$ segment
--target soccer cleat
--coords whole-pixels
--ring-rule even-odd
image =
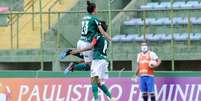
[[[109,100],[112,101],[117,101],[116,98],[113,97]]]
[[[73,50],[69,49],[66,49],[65,51],[60,54],[60,59],[63,59],[67,56],[71,54],[69,53]]]
[[[73,71],[74,62],[71,62],[64,71],[65,76],[66,75],[70,72],[74,72]]]

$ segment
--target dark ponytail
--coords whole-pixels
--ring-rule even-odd
[[[105,21],[100,21],[102,27],[105,32],[107,32],[108,26]]]
[[[96,7],[96,4],[94,3],[92,3],[88,0],[87,1],[87,11],[88,13],[92,13]]]
[[[90,1],[88,0],[87,1],[87,6],[91,5],[90,4]]]
[[[101,25],[101,26],[105,32],[107,32],[108,26],[105,21],[100,21]],[[100,32],[100,30],[98,29],[99,34]]]

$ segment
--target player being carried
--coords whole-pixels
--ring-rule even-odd
[[[92,40],[96,34],[100,32],[100,33],[104,35],[104,37],[108,39],[109,40],[111,40],[111,36],[105,31],[101,25],[101,21],[99,19],[96,15],[96,4],[94,3],[92,3],[88,0],[87,1],[87,11],[88,13],[83,17],[82,22],[81,31],[81,35],[80,39],[77,44],[77,47],[78,49],[82,49],[88,46],[89,46],[92,41]],[[93,53],[93,49],[91,50],[90,50],[75,54],[74,55],[80,58],[84,59],[84,63],[81,63],[77,64],[74,62],[70,63],[66,69],[65,68],[65,73],[67,73],[70,69],[70,71],[72,70],[71,67],[75,67],[72,69],[82,70],[86,69],[85,70],[90,68],[91,63],[93,56],[92,58]],[[60,58],[63,59],[68,55],[69,55],[69,52],[73,50],[69,49],[68,49],[65,51],[60,56]]]
[[[107,57],[107,51],[109,43],[109,41],[105,39],[105,38],[102,34],[98,33],[94,36],[94,37],[91,43],[87,47],[83,48],[79,48],[71,51],[70,54],[74,55],[75,54],[90,50],[94,49],[93,50],[93,58],[91,66],[91,79],[92,89],[95,101],[98,101],[98,87],[103,91],[106,96],[108,96],[108,98],[112,101],[116,101],[114,100],[116,99],[112,98],[111,94],[106,86],[103,82],[103,80],[108,79],[108,67],[109,63]],[[106,28],[105,30],[107,30]]]

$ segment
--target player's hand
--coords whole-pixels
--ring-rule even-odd
[[[132,83],[137,83],[138,79],[137,75],[136,77],[131,78]]]
[[[67,56],[71,54],[69,53],[73,50],[70,49],[68,49],[66,50],[60,54],[60,59],[63,59]]]
[[[150,65],[154,68],[156,68],[160,65],[158,64],[156,65]]]

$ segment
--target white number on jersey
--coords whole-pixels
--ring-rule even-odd
[[[87,21],[82,21],[82,27],[81,31],[82,29],[81,34],[83,35],[87,35],[88,31],[88,25],[89,21],[85,20]]]
[[[105,39],[104,44],[103,53],[106,54],[108,46],[108,43]]]

